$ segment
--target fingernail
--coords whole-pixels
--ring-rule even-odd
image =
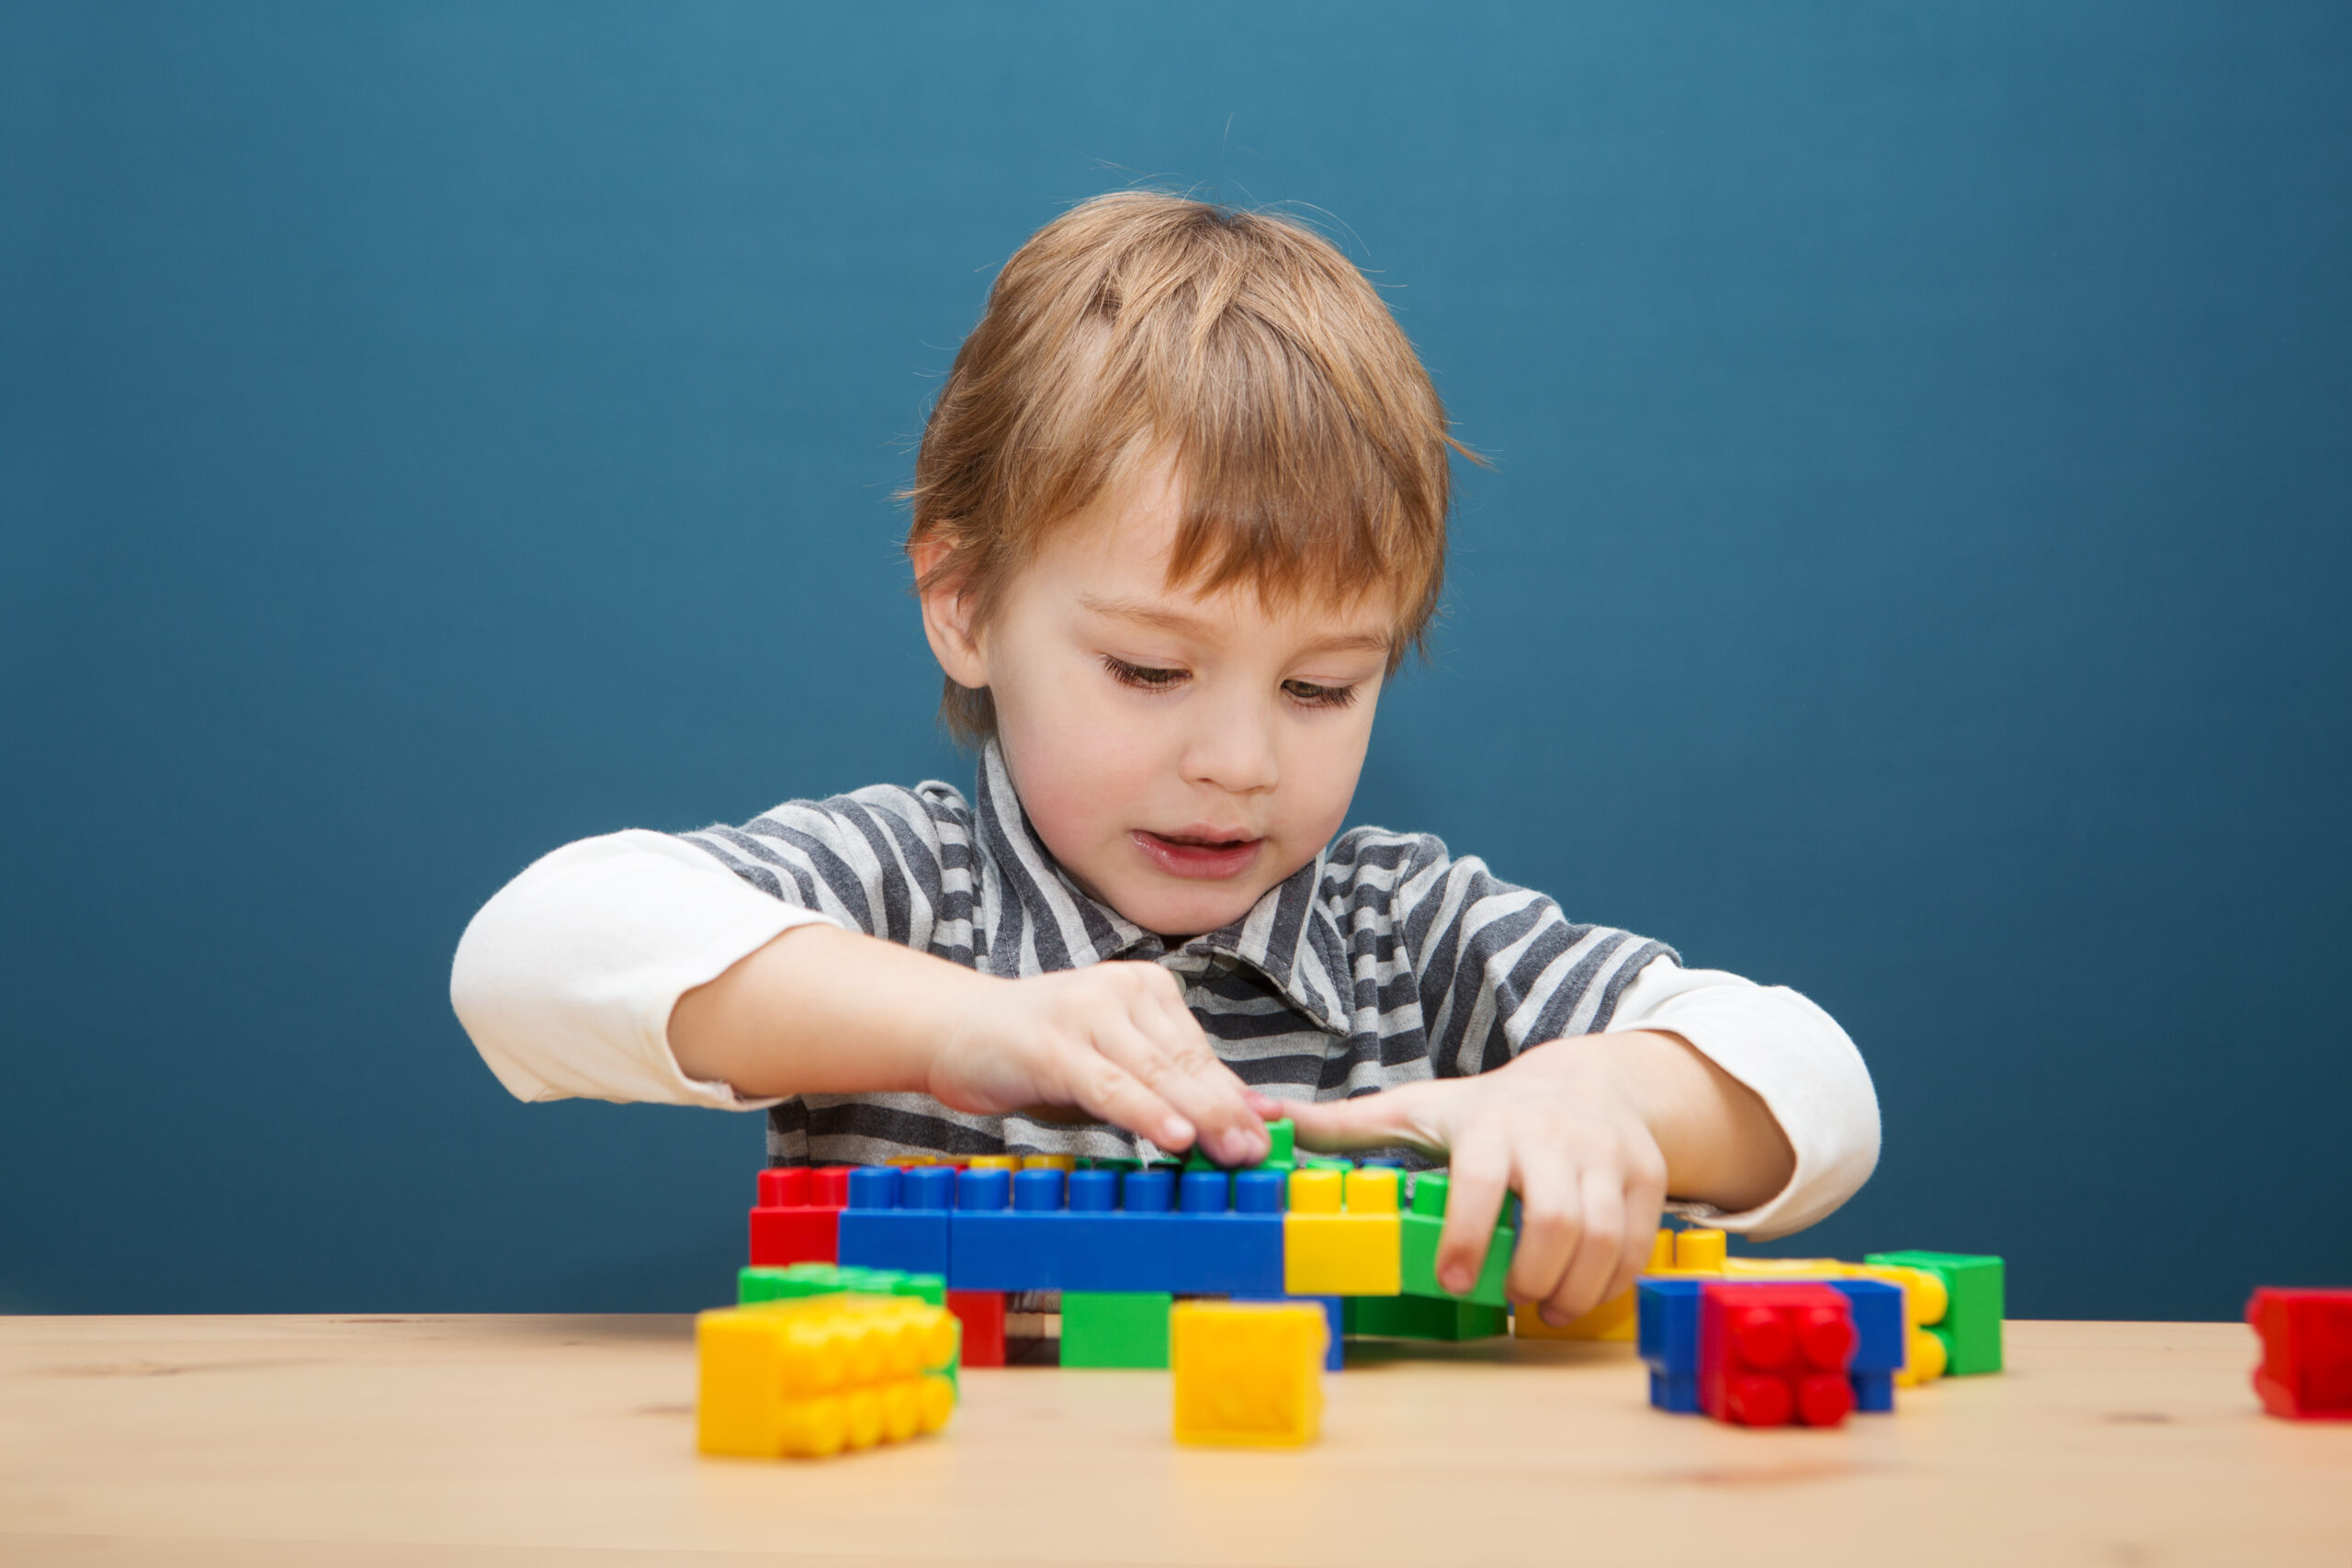
[[[1163,1122],[1154,1141],[1168,1148],[1179,1148],[1192,1141],[1194,1135],[1194,1129],[1182,1118],[1170,1117]]]
[[[1453,1294],[1465,1294],[1472,1281],[1466,1270],[1457,1266],[1442,1271],[1442,1280],[1447,1290]]]

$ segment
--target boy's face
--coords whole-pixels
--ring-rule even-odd
[[[1349,604],[1299,603],[1270,613],[1247,584],[1206,596],[1168,586],[1165,563],[1182,516],[1182,494],[1165,467],[1111,490],[1054,533],[1010,584],[986,626],[971,627],[956,597],[944,590],[925,597],[926,629],[948,675],[961,684],[990,689],[1006,762],[1035,827],[1065,870],[1089,892],[1136,924],[1164,936],[1193,936],[1236,920],[1266,891],[1308,863],[1340,829],[1360,773],[1394,631],[1394,604],[1377,590]]]

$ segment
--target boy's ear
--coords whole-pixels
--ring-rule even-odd
[[[910,554],[918,582],[931,582],[919,593],[926,637],[944,674],[958,685],[977,689],[989,686],[985,656],[973,598],[965,592],[963,580],[953,571],[933,575],[948,558],[951,547],[944,541],[930,538],[913,546]]]

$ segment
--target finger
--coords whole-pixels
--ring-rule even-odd
[[[1583,1234],[1583,1217],[1577,1169],[1569,1161],[1544,1146],[1522,1156],[1520,1177],[1521,1227],[1507,1292],[1513,1299],[1538,1303],[1546,1322],[1554,1322],[1549,1303],[1558,1290]]]
[[[1467,1294],[1480,1276],[1498,1218],[1509,1190],[1510,1165],[1501,1142],[1470,1139],[1456,1153],[1448,1177],[1446,1212],[1434,1263],[1440,1284],[1453,1294]]]
[[[1422,1083],[1338,1101],[1287,1103],[1281,1110],[1294,1120],[1297,1145],[1311,1150],[1340,1153],[1369,1148],[1407,1146],[1431,1156],[1444,1156],[1447,1147],[1436,1126],[1437,1113],[1451,1085]]]
[[[1174,1015],[1149,1005],[1098,1030],[1096,1047],[1137,1078],[1188,1122],[1204,1153],[1227,1164],[1249,1164],[1264,1157],[1270,1144],[1261,1122],[1247,1104],[1245,1085],[1215,1054],[1198,1022],[1181,1008]]]
[[[1625,1237],[1616,1270],[1602,1298],[1606,1300],[1633,1288],[1645,1267],[1660,1226],[1666,1195],[1663,1159],[1653,1162],[1637,1160],[1624,1186]]]
[[[1216,1053],[1213,1042],[1171,986],[1157,1009],[1138,1019],[1146,1035],[1162,1043],[1174,1071],[1162,1082],[1151,1079],[1156,1089],[1194,1123],[1204,1151],[1227,1165],[1249,1165],[1268,1156],[1272,1142],[1245,1083]]]
[[[1195,1137],[1195,1127],[1171,1104],[1125,1066],[1114,1051],[1100,1048],[1107,1043],[1098,1038],[1095,1049],[1069,1048],[1056,1052],[1040,1085],[1050,1101],[1075,1105],[1095,1118],[1116,1124],[1166,1150],[1178,1153],[1191,1146]],[[1137,1047],[1131,1043],[1126,1048],[1131,1055]]]
[[[1613,1169],[1597,1168],[1586,1170],[1579,1184],[1583,1223],[1576,1251],[1546,1307],[1547,1321],[1555,1312],[1565,1324],[1599,1305],[1624,1247],[1623,1182]]]

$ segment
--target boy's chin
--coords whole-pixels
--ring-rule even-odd
[[[1107,900],[1125,919],[1173,942],[1224,928],[1243,917],[1256,901],[1256,895],[1227,887],[1214,895],[1198,888],[1144,887],[1129,890],[1129,897]]]

